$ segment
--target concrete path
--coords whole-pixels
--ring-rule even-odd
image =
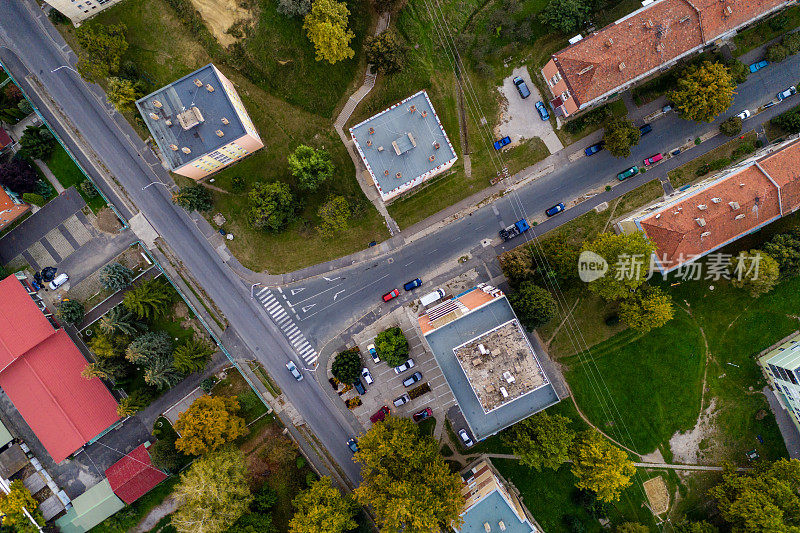
[[[635,462],[634,465],[638,468],[669,469],[674,470],[711,471],[723,471],[724,467],[720,466],[706,465],[675,464],[663,463]],[[519,456],[512,454],[503,454],[487,453],[482,456],[492,458],[519,460]],[[752,468],[739,467],[735,469],[739,472],[746,472],[752,470]]]
[[[34,159],[34,162],[54,188],[58,195],[65,191],[64,187],[60,183],[59,181],[46,164],[42,161],[38,159]]]
[[[782,435],[790,458],[796,459],[800,458],[800,433],[790,418],[787,412],[782,407],[774,392],[770,388],[765,386],[762,391],[765,396],[776,419],[776,421]]]

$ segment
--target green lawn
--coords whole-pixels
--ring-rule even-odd
[[[755,142],[757,138],[756,132],[751,131],[743,136],[744,138],[737,137],[714,149],[701,156],[698,157],[679,167],[668,172],[668,176],[673,187],[677,189],[684,185],[712,176],[716,171],[711,171],[703,176],[699,176],[695,173],[700,167],[710,162],[724,158],[731,159],[735,150],[742,145]],[[743,154],[737,158],[737,161],[750,156],[752,154]]]
[[[107,205],[100,194],[90,199],[78,185],[87,179],[83,172],[75,163],[61,145],[57,145],[53,153],[45,162],[48,167],[53,173],[64,188],[75,186],[88,205],[95,213]]]
[[[227,372],[227,377],[215,385],[211,392],[212,395],[217,396],[236,397],[240,405],[240,410],[238,414],[243,418],[248,425],[267,412],[267,409],[256,393],[249,385],[239,371],[234,368],[230,368]]]
[[[800,26],[800,7],[794,6],[787,9],[780,15],[771,19],[766,20],[756,25],[737,34],[733,40],[736,48],[733,52],[735,56],[740,56],[778,37],[791,30]],[[782,22],[776,24],[776,20]]]

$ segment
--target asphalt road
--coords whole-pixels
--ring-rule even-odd
[[[313,379],[296,382],[284,367],[285,361],[296,356],[290,346],[257,304],[249,298],[249,290],[222,261],[184,211],[172,205],[166,187],[154,186],[142,191],[142,187],[155,181],[166,181],[168,176],[132,129],[122,121],[116,121],[80,78],[69,69],[52,70],[67,63],[59,45],[48,32],[49,22],[37,7],[27,0],[0,2],[0,60],[22,84],[27,94],[32,95],[31,87],[25,80],[30,72],[39,78],[84,138],[102,158],[108,168],[127,191],[130,197],[181,259],[186,267],[223,312],[239,335],[262,362],[317,436],[353,482],[357,484],[360,478],[359,472],[345,443],[355,432]],[[34,100],[34,104],[41,108],[41,102]]]

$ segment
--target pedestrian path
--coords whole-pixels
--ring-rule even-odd
[[[256,297],[286,337],[289,342],[307,365],[311,366],[315,365],[318,358],[318,353],[310,344],[293,319],[292,314],[285,309],[278,298],[270,289],[264,288],[256,294]]]

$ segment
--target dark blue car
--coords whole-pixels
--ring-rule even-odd
[[[598,152],[602,150],[604,146],[604,142],[600,142],[586,148],[585,151],[585,155],[587,156],[591,156]]]
[[[417,278],[404,284],[404,288],[406,291],[410,291],[422,285],[422,283],[421,279]]]
[[[524,99],[530,96],[530,92],[525,82],[521,77],[518,76],[513,78],[513,83],[517,89],[522,99]]]
[[[545,121],[549,119],[549,112],[548,112],[546,107],[542,101],[537,101],[539,102],[536,102],[535,106],[542,120]]]
[[[503,147],[511,143],[511,140],[509,136],[507,136],[495,142],[494,143],[494,149],[499,150]]]
[[[565,207],[563,203],[560,203],[546,210],[546,216],[551,217],[565,210]]]

